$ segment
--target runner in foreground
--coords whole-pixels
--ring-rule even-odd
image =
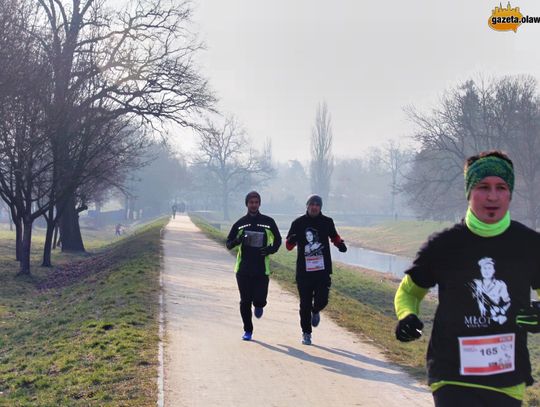
[[[419,338],[422,334],[423,324],[418,317],[420,303],[430,288],[438,285],[439,302],[427,353],[428,381],[437,407],[474,406],[505,407],[520,406],[526,386],[533,383],[527,345],[527,332],[539,332],[539,310],[531,306],[531,288],[540,289],[540,234],[511,219],[508,210],[514,186],[513,162],[502,152],[492,151],[478,154],[467,159],[465,166],[465,187],[468,206],[465,219],[452,227],[432,236],[419,251],[411,267],[406,273],[395,296],[395,309],[399,321],[396,328],[396,339],[405,342]]]

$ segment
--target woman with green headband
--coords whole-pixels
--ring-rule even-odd
[[[520,406],[524,395],[525,387],[533,383],[527,345],[527,332],[540,332],[540,312],[531,301],[531,288],[540,291],[540,234],[518,222],[510,220],[509,207],[514,186],[513,162],[501,151],[490,151],[470,157],[465,164],[465,187],[468,206],[465,219],[452,227],[432,236],[419,251],[412,265],[406,272],[395,297],[395,308],[398,319],[396,339],[405,342],[419,338],[422,334],[423,323],[418,317],[420,303],[430,288],[438,285],[438,304],[427,354],[428,381],[437,407],[456,406]]]

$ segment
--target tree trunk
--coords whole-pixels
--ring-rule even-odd
[[[48,218],[47,221],[47,227],[45,240],[44,247],[43,256],[42,267],[52,267],[51,257],[53,234],[55,230],[55,224],[54,219]]]
[[[129,212],[129,198],[126,196],[125,195],[124,202],[124,213],[125,211],[124,218],[126,220],[128,220]]]
[[[21,252],[20,269],[19,274],[26,275],[30,275],[30,255],[31,247],[32,225],[32,221],[25,221],[24,222],[22,243],[21,248]]]
[[[53,240],[53,244],[52,248],[55,249],[56,249],[59,244],[60,241],[59,236],[59,232],[58,234],[59,228],[58,223],[55,223]]]
[[[129,211],[128,220],[135,220],[135,200],[134,198],[130,198],[129,201]]]
[[[20,220],[14,220],[15,227],[16,233],[16,261],[21,261],[22,251],[22,244],[23,234],[22,225]]]
[[[62,252],[68,251],[73,252],[85,252],[84,246],[80,229],[78,212],[77,211],[74,197],[70,197],[62,206],[63,210],[59,220],[60,228],[60,233],[62,241]]]

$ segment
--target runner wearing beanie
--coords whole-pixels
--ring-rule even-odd
[[[335,246],[337,246],[340,252],[345,252],[347,248],[343,240],[337,233],[333,220],[321,213],[322,199],[319,195],[309,195],[306,204],[306,214],[294,220],[287,235],[286,246],[290,252],[297,244],[296,281],[300,299],[300,323],[302,330],[302,344],[311,345],[312,327],[318,326],[320,319],[320,311],[324,309],[328,303],[329,291],[331,284],[332,264],[329,243],[329,238]]]
[[[430,288],[438,285],[438,304],[427,354],[428,382],[433,393],[435,406],[474,406],[505,407],[520,406],[526,386],[533,383],[527,345],[527,332],[540,332],[540,312],[531,301],[531,288],[540,291],[540,234],[518,222],[510,220],[509,207],[514,185],[513,162],[501,151],[489,151],[470,157],[465,164],[465,191],[469,206],[463,221],[431,237],[419,251],[412,265],[406,272],[395,297],[395,309],[399,321],[396,327],[396,339],[405,342],[419,338],[422,334],[423,324],[419,318],[419,304]]]
[[[275,222],[272,218],[260,213],[259,209],[261,201],[259,193],[255,191],[251,191],[246,195],[245,202],[248,212],[232,226],[227,239],[226,245],[229,250],[239,245],[235,271],[240,297],[240,313],[242,318],[244,331],[242,340],[251,340],[253,331],[252,314],[252,304],[254,308],[254,313],[257,318],[261,318],[267,301],[270,270],[269,265],[269,255],[277,252],[281,244],[281,236]]]

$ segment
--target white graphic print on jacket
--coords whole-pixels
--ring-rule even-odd
[[[488,325],[491,320],[502,325],[507,321],[506,313],[510,307],[511,303],[506,284],[504,281],[495,279],[495,263],[493,259],[489,257],[484,257],[477,262],[480,267],[481,279],[475,279],[468,285],[472,292],[472,296],[477,302],[480,313],[481,320]],[[471,320],[466,321],[467,325],[479,325],[475,323],[470,324]]]

